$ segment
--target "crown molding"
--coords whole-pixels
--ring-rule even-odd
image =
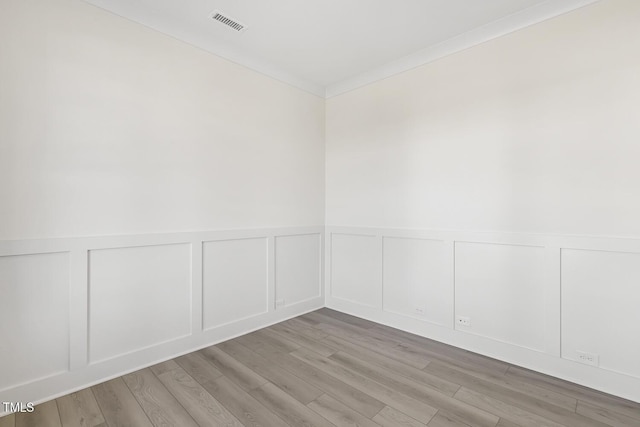
[[[192,44],[220,57],[236,64],[247,68],[291,86],[322,98],[326,98],[326,87],[308,80],[301,78],[290,73],[265,61],[261,61],[255,60],[250,57],[234,51],[209,43],[209,46],[203,48],[203,45],[189,42],[188,40],[180,39],[182,41]]]
[[[173,26],[167,22],[153,22],[140,16],[131,16],[127,11],[108,8],[108,0],[84,0],[85,2],[173,38],[204,50],[227,60],[304,91],[323,98],[330,98],[353,90],[431,62],[474,46],[597,2],[602,0],[549,0],[454,37],[368,71],[326,86],[314,82],[291,73],[266,61],[257,60],[241,52],[224,46],[209,38]]]
[[[151,19],[141,16],[133,9],[124,10],[120,7],[114,8],[108,0],[83,0],[84,2],[124,19],[146,27],[161,34],[213,54],[236,64],[247,68],[291,86],[325,99],[326,87],[290,73],[266,61],[257,60],[237,50],[231,49],[220,44],[211,39],[173,25],[169,22]]]
[[[569,12],[588,5],[598,2],[602,0],[549,0],[543,3],[533,6],[452,38],[376,68],[355,76],[330,85],[326,89],[325,97],[330,98],[353,90],[431,62],[474,46]]]

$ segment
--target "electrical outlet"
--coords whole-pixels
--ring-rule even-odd
[[[593,353],[584,352],[580,351],[576,351],[577,357],[579,362],[589,365],[594,366],[599,366],[599,357],[597,354]]]
[[[456,325],[460,326],[469,327],[471,326],[471,320],[469,317],[461,316],[456,316]]]
[[[283,299],[279,299],[281,300],[276,300],[276,307],[281,307],[285,305],[285,300]]]

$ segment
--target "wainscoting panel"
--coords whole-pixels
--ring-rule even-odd
[[[324,226],[311,226],[134,235],[10,241],[0,241],[0,401],[39,403],[220,342],[322,307],[324,303],[320,272],[324,272]],[[280,273],[280,290],[288,301],[275,311],[276,276],[276,240],[279,247],[277,262]]]
[[[563,249],[562,254],[562,357],[572,360],[580,360],[578,352],[587,353],[598,356],[599,360],[595,362],[600,368],[614,371],[640,378],[640,253],[630,253]]]
[[[69,286],[69,253],[49,253],[28,255],[0,256],[0,390],[9,389],[14,386],[65,372],[69,370],[69,320],[68,316]]]
[[[375,236],[365,235],[337,234],[331,234],[331,297],[370,307],[382,308],[382,278],[381,239]]]
[[[442,241],[436,240],[409,238],[383,237],[383,310],[413,317],[442,326],[448,326],[453,316],[453,284],[446,273],[447,266],[447,245]]]
[[[538,351],[545,351],[545,251],[542,247],[456,242],[455,249],[455,298],[456,330],[475,334]],[[459,321],[461,317],[470,319],[470,326],[464,326]]]
[[[189,335],[191,331],[191,248],[189,244],[166,245],[95,250],[89,252],[89,358],[91,363],[107,359]]]
[[[205,330],[268,312],[268,242],[266,238],[253,238],[248,239],[227,240],[207,242],[203,244],[203,317]]]
[[[331,227],[298,227],[0,242],[0,401],[41,402],[325,306],[640,402],[638,307],[640,302],[640,240],[572,236],[456,231]],[[599,355],[599,368],[579,361],[577,350]],[[470,318],[471,327],[454,326],[454,314]],[[231,284],[232,294],[215,293],[221,280]],[[317,293],[317,277],[324,277],[323,289]],[[283,297],[286,304],[275,309],[275,299]],[[414,315],[417,300],[424,313]],[[442,273],[436,260],[441,253]]]
[[[321,296],[321,272],[322,260],[321,251],[322,245],[321,234],[311,234],[309,235],[283,236],[275,238],[276,286],[275,291],[276,307],[287,306]]]
[[[327,242],[327,288],[326,305],[330,308],[403,330],[636,401],[640,401],[640,335],[638,316],[640,298],[640,240],[598,237],[489,232],[399,229],[340,226],[327,226],[326,230]],[[578,358],[577,351],[600,355],[600,367],[591,366]],[[383,283],[384,295],[378,294],[379,284]]]

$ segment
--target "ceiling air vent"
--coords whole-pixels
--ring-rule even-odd
[[[246,30],[247,26],[230,17],[216,10],[212,15],[212,19],[221,23],[238,32],[242,32]]]

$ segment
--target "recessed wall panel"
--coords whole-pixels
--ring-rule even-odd
[[[321,258],[321,235],[317,234],[309,235],[285,236],[275,237],[276,259],[276,300],[282,302],[286,306],[310,299],[321,295],[320,284]]]
[[[191,248],[189,244],[173,244],[167,245],[97,250],[90,251],[89,275],[89,334],[90,361],[95,362],[121,355],[188,335],[191,330]]]
[[[268,308],[268,251],[266,238],[248,238],[244,239],[206,242],[203,246],[203,321],[205,330],[243,319],[266,312]]]
[[[640,254],[630,253],[563,249],[562,255],[562,358],[578,360],[578,352],[589,353],[598,356],[600,367],[640,378]]]
[[[385,237],[383,241],[383,270],[384,310],[414,317],[444,326],[449,325],[453,314],[453,287],[451,282],[446,280],[445,269],[447,265],[445,257],[445,245],[443,241],[408,238]]]
[[[539,351],[545,351],[545,250],[541,247],[500,244],[456,242],[455,247],[455,311],[456,319],[461,316],[470,320],[470,326],[463,326],[455,322],[457,330],[479,335],[515,345]]]
[[[69,257],[67,253],[8,256],[0,256],[0,390],[67,371],[69,367]]]
[[[331,240],[331,296],[367,306],[378,308],[382,307],[382,289],[381,264],[382,254],[379,239],[373,236],[342,234],[333,233]]]

